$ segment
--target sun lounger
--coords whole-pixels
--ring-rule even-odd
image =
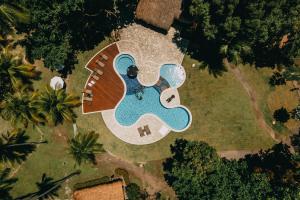
[[[91,87],[94,85],[92,83],[88,83],[88,86]]]
[[[141,137],[145,136],[144,131],[141,126],[140,128],[139,126],[138,131],[140,135],[140,137]]]
[[[144,126],[144,132],[148,135],[152,134],[151,133],[150,129],[148,125]]]
[[[95,74],[96,73],[101,76],[102,74],[103,76],[103,71],[101,71],[101,70],[96,68],[95,70]]]
[[[104,60],[108,60],[108,57],[104,54],[100,54],[100,55]]]
[[[90,83],[94,85],[96,82],[93,80],[91,80]]]
[[[84,89],[83,93],[90,94],[92,94],[92,90],[86,89]]]
[[[102,61],[96,60],[96,62],[100,67],[104,67],[105,66],[104,63],[100,62]]]
[[[90,97],[83,97],[83,100],[86,101],[90,101],[90,102],[94,100]]]
[[[93,79],[98,80],[99,80],[99,77],[97,75],[93,74],[92,77]]]

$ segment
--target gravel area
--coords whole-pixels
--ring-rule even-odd
[[[172,27],[167,35],[156,32],[141,25],[137,24],[133,24],[123,29],[120,32],[121,41],[118,42],[119,50],[126,52],[135,52],[132,54],[136,57],[138,66],[140,70],[140,74],[139,79],[144,85],[153,85],[158,80],[159,74],[159,70],[162,64],[171,63],[177,64],[181,64],[184,56],[184,53],[178,48],[177,44],[173,42],[176,31]],[[141,55],[136,56],[136,52]],[[123,42],[125,41],[131,41],[129,42]],[[135,43],[136,45],[131,44]]]

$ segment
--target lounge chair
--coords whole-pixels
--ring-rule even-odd
[[[101,70],[96,68],[95,70],[94,68],[95,72],[96,73],[101,76],[102,74],[103,76],[103,71],[101,71]]]
[[[145,136],[144,131],[141,126],[140,128],[139,126],[138,131],[140,135],[140,137],[141,137]]]
[[[96,60],[96,62],[100,67],[104,67],[105,65],[105,64],[98,60]]]
[[[151,133],[150,129],[148,125],[144,126],[144,132],[148,135],[152,134]]]
[[[97,75],[93,74],[92,77],[93,79],[98,80],[99,80],[99,77]]]
[[[108,57],[104,54],[100,54],[100,55],[104,60],[108,60]]]
[[[92,90],[88,89],[84,89],[83,93],[90,94],[92,94]]]
[[[93,80],[91,80],[90,83],[94,85],[96,82]]]
[[[84,96],[83,99],[84,101],[88,101],[92,102],[94,100],[90,97],[88,97]]]
[[[89,82],[88,85],[90,87],[94,86],[93,85],[93,84]]]

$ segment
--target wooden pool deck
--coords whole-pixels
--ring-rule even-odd
[[[85,67],[91,71],[91,73],[86,83],[84,90],[91,90],[93,95],[88,95],[87,93],[83,93],[83,100],[82,105],[83,113],[88,113],[99,112],[105,110],[114,109],[123,96],[125,89],[124,85],[122,81],[115,71],[113,65],[114,58],[119,54],[118,46],[114,43],[97,53],[89,62]],[[95,61],[100,60],[104,65],[104,67],[102,67]],[[98,68],[100,70],[104,73],[100,75],[95,72]],[[99,80],[94,79],[91,75],[96,74],[99,78]],[[86,96],[92,99],[91,101],[84,100]],[[104,55],[109,58],[106,60],[100,56]],[[90,84],[93,80],[96,84]]]

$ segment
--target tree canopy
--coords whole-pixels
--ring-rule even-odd
[[[50,0],[22,0],[25,6],[29,8],[32,18],[31,22],[27,27],[31,34],[29,34],[25,42],[28,56],[32,59],[44,59],[45,65],[47,67],[58,70],[62,68],[62,66],[69,67],[73,65],[76,61],[74,55],[77,50],[86,50],[92,48],[114,29],[127,23],[133,19],[133,10],[136,1],[110,0],[68,0],[64,1]]]
[[[17,28],[20,24],[26,24],[30,22],[30,15],[27,9],[23,7],[14,0],[1,0],[0,3],[0,35],[4,35],[9,33],[11,32],[13,28]]]
[[[229,59],[229,61],[234,63],[247,62],[261,66],[292,65],[295,57],[300,54],[300,0],[291,1],[287,0],[254,0],[250,1],[246,0],[192,0],[189,9],[194,21],[197,24],[195,32],[196,37],[207,41],[218,49],[220,54]],[[199,40],[199,49],[201,45]]]
[[[245,159],[237,160],[228,160],[224,158],[220,158],[217,154],[215,149],[203,142],[191,142],[181,139],[176,141],[171,147],[172,157],[166,160],[164,164],[165,177],[167,181],[174,189],[179,199],[188,199],[192,200],[201,199],[239,199],[244,200],[249,199],[283,199],[287,197],[290,199],[297,199],[299,196],[299,182],[295,181],[295,177],[290,179],[294,184],[287,184],[287,182],[273,182],[284,177],[279,172],[290,172],[289,176],[296,175],[296,165],[292,155],[284,145],[280,144],[272,149],[261,154],[254,155]],[[274,163],[273,167],[267,168],[253,161],[256,156],[262,159],[269,158],[268,162],[263,162],[266,164],[270,162]],[[287,171],[275,170],[278,165]],[[261,170],[253,166],[259,165]],[[269,173],[271,170],[273,174]]]

